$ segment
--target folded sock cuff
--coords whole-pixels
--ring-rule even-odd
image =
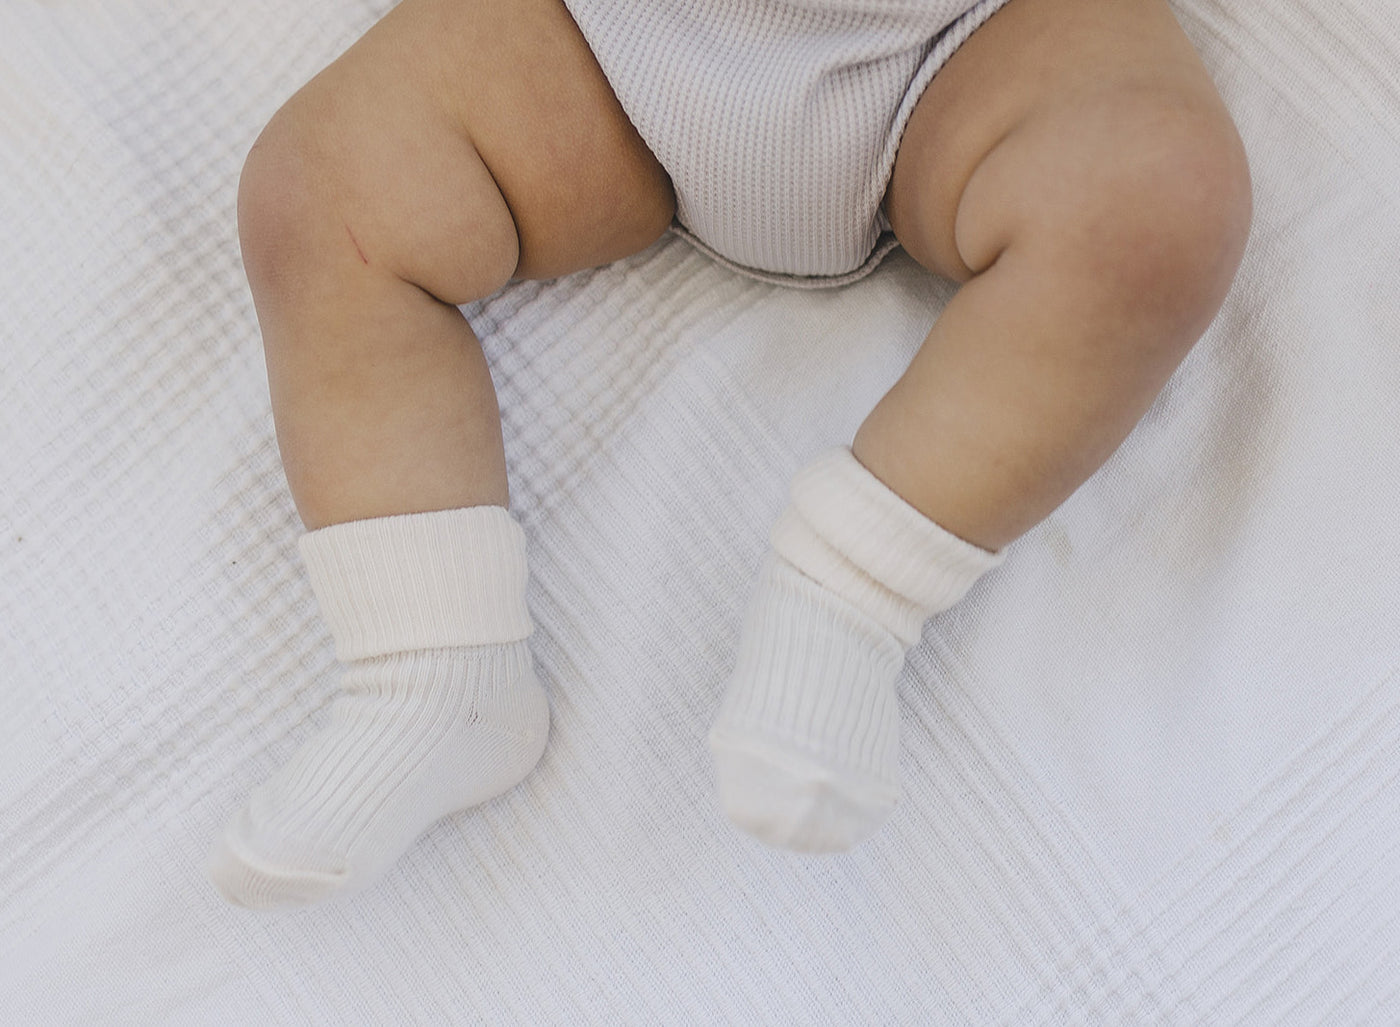
[[[334,639],[337,657],[346,661],[418,649],[504,643],[526,638],[533,628],[525,601],[527,574],[524,533],[506,508],[484,506],[345,522],[308,533],[298,542],[317,600]]]
[[[898,634],[906,635],[912,625],[956,603],[982,574],[1001,563],[1005,554],[988,552],[947,532],[884,485],[856,459],[848,447],[835,448],[822,454],[797,473],[791,487],[791,503],[773,530],[774,549],[806,573],[840,590],[860,589],[864,593],[860,605],[877,604],[883,612],[874,614]],[[877,586],[894,594],[879,599]],[[838,578],[840,583],[824,581],[828,577]]]

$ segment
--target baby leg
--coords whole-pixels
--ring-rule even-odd
[[[774,673],[771,660],[742,660],[714,733],[722,799],[739,823],[774,844],[843,849],[875,828],[893,803],[897,717],[870,712],[890,706],[907,618],[928,616],[954,601],[1002,547],[1047,516],[1118,447],[1217,312],[1241,257],[1250,217],[1250,180],[1238,134],[1201,63],[1163,0],[1011,0],[955,54],[923,95],[904,136],[886,199],[888,217],[905,248],[930,270],[962,282],[907,371],[862,425],[838,477],[823,465],[809,468],[794,486],[793,508],[775,530],[778,569],[818,583],[825,628],[840,623],[847,651],[866,654],[857,686],[842,691],[819,675]],[[817,619],[761,582],[744,643],[747,651],[790,650]],[[880,517],[921,518],[926,539],[917,552],[872,547],[871,495],[883,495]],[[872,652],[885,652],[879,683]],[[794,545],[793,521],[804,530]]]
[[[292,495],[308,529],[300,547],[347,673],[329,725],[256,791],[216,844],[211,874],[230,900],[253,906],[299,905],[368,885],[435,819],[498,795],[530,771],[544,746],[549,713],[528,653],[523,536],[508,512],[505,465],[495,393],[479,345],[457,305],[487,296],[514,277],[549,277],[616,259],[651,244],[668,225],[674,204],[668,180],[627,121],[568,14],[557,0],[528,0],[504,6],[480,0],[406,0],[280,109],[251,150],[240,185],[239,222],[244,258],[264,340],[277,435]]]

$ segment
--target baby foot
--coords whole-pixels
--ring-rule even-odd
[[[476,507],[344,522],[306,534],[299,544],[314,590],[346,669],[329,724],[256,790],[214,845],[209,872],[220,891],[236,904],[259,908],[306,905],[330,896],[358,891],[373,882],[437,819],[496,797],[522,779],[538,761],[547,738],[549,713],[526,640],[533,629],[526,604],[525,534],[502,507]]]
[[[903,663],[905,647],[890,632],[836,594],[806,576],[780,556],[770,555],[763,569],[747,617],[736,670],[710,735],[721,805],[731,822],[771,845],[804,852],[842,852],[874,831],[894,808],[899,792],[897,776],[899,717],[895,685]]]
[[[444,816],[482,803],[513,787],[534,767],[546,743],[549,717],[547,699],[535,676],[526,641],[392,654],[353,662],[345,671],[343,695],[334,703],[329,726],[298,749],[291,760],[258,788],[216,841],[210,864],[211,878],[227,899],[239,905],[262,909],[309,905],[336,893],[351,894],[377,880],[428,827]]]
[[[844,851],[872,833],[893,809],[898,797],[898,707],[895,687],[906,650],[920,639],[925,619],[955,603],[979,576],[1002,559],[946,532],[880,482],[845,447],[825,453],[794,477],[791,502],[772,530],[773,553],[765,563],[746,619],[737,666],[710,736],[721,806],[735,824],[772,845],[808,852]]]

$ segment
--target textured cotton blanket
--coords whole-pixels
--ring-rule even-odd
[[[209,840],[250,789],[321,722],[336,682],[332,651],[294,547],[299,528],[278,463],[255,320],[239,265],[233,204],[241,157],[272,110],[388,7],[387,0],[6,0],[0,8],[0,1021],[10,1024],[591,1023],[1392,1023],[1400,1021],[1400,438],[1400,8],[1388,0],[1184,0],[1177,9],[1237,118],[1255,170],[1257,220],[1241,274],[1219,318],[1119,453],[957,607],[930,623],[902,678],[904,797],[886,828],[851,855],[811,859],[770,851],[731,830],[714,804],[705,736],[730,667],[744,601],[792,472],[819,450],[845,440],[900,372],[950,293],[898,254],[857,285],[815,295],[739,278],[673,237],[625,263],[551,283],[518,285],[468,311],[483,338],[502,400],[515,510],[530,538],[536,659],[553,708],[553,735],[540,767],[523,785],[476,812],[442,821],[370,892],[342,904],[270,917],[227,907],[203,876]]]

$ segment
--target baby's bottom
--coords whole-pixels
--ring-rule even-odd
[[[727,811],[761,838],[801,848],[844,848],[869,831],[890,805],[894,640],[909,645],[909,625],[955,599],[1000,548],[1045,517],[1116,449],[1217,310],[1239,261],[1249,221],[1248,168],[1230,117],[1164,0],[1010,0],[947,64],[921,99],[903,140],[887,196],[888,217],[905,248],[931,271],[963,282],[906,373],[861,426],[846,461],[825,462],[808,483],[819,507],[859,493],[906,537],[951,554],[953,585],[906,589],[863,556],[843,565],[841,529],[789,546],[765,572],[737,672],[712,739]],[[240,233],[265,345],[278,437],[292,494],[308,529],[415,514],[505,505],[507,493],[498,412],[488,371],[458,305],[487,296],[513,277],[548,277],[610,261],[651,244],[667,226],[675,204],[667,178],[625,119],[582,39],[556,0],[531,0],[501,8],[478,0],[406,0],[286,105],[250,153],[240,193]],[[298,844],[280,836],[254,843],[246,814],[237,839],[246,891],[225,871],[224,888],[247,902],[307,901],[331,889],[277,890],[308,867],[353,863],[344,838],[371,836],[379,870],[451,801],[394,820],[325,826],[298,867]],[[870,680],[855,688],[828,682],[817,704],[768,700],[804,689],[800,673],[754,655],[769,645],[805,647],[846,631],[839,648],[883,650],[880,659],[850,658]],[[358,621],[327,613],[342,656],[372,659],[424,644],[407,626],[366,648]],[[310,534],[312,563],[381,567],[375,553],[322,555],[322,540],[344,541],[335,528]],[[433,646],[524,645],[520,638],[443,627]],[[437,521],[418,520],[403,559],[431,562]],[[311,803],[312,786],[283,783],[253,804]],[[849,723],[878,735],[859,744],[820,735]],[[311,566],[324,609],[341,580]],[[523,777],[538,751],[527,746],[512,766]],[[800,552],[820,552],[829,565],[805,567]],[[845,585],[859,579],[878,592],[854,597]],[[376,793],[402,793],[397,781],[379,781]]]

